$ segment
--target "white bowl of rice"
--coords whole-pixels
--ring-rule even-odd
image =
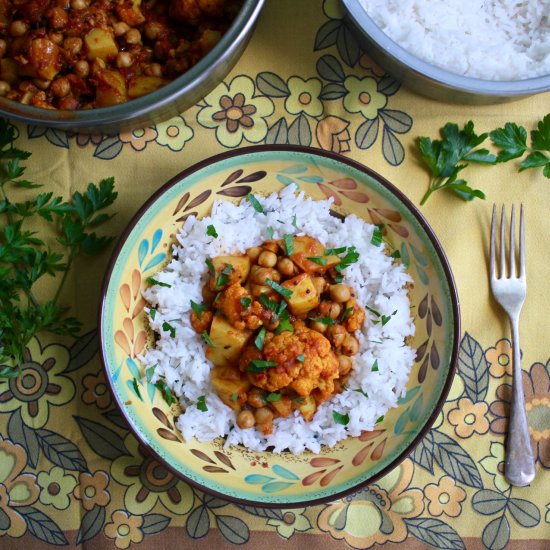
[[[114,252],[103,286],[99,331],[101,356],[113,395],[136,437],[165,470],[210,493],[248,505],[289,507],[328,501],[350,493],[394,468],[422,440],[439,413],[453,379],[460,342],[459,306],[453,278],[442,247],[419,211],[397,188],[364,166],[333,153],[303,147],[269,146],[246,148],[213,157],[182,172],[153,195],[131,221]],[[286,382],[275,389],[256,382],[267,369],[309,377],[320,349],[327,367],[310,376],[315,383],[308,387]],[[261,273],[264,251],[295,265],[286,275],[277,261],[281,277],[275,285],[273,273],[256,295],[251,273]],[[239,279],[241,262],[247,263],[251,279]],[[263,325],[237,325],[254,320],[248,309],[262,318]],[[240,423],[241,412],[256,417],[248,427]],[[258,413],[270,408],[269,430]],[[345,326],[345,339],[336,344],[337,327]],[[267,353],[279,341],[278,362]],[[220,340],[219,326],[229,326],[227,340]],[[312,285],[302,295],[297,290],[310,277]],[[238,307],[240,318],[231,317],[227,304]],[[335,296],[338,285],[350,291],[342,297]],[[250,292],[237,300],[231,289]],[[306,255],[298,250],[305,243],[312,247]],[[254,391],[263,401],[257,406],[252,400]],[[261,255],[252,255],[251,249],[263,246]],[[318,279],[326,277],[326,286],[317,287]],[[340,371],[343,356],[349,368]],[[308,308],[297,311],[304,298]],[[252,351],[255,359],[243,363]],[[246,333],[247,343],[237,340]]]
[[[442,101],[475,104],[487,104],[513,100],[550,90],[550,0],[341,0],[349,21],[365,51],[394,77],[416,92]]]

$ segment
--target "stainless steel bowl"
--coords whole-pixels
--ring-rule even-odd
[[[116,106],[86,110],[66,111],[42,109],[0,98],[0,115],[8,119],[34,125],[80,132],[102,132],[107,133],[138,128],[153,123],[157,123],[177,115],[189,108],[205,96],[220,83],[233,67],[242,54],[253,32],[256,22],[265,0],[244,0],[242,8],[230,27],[213,49],[189,70],[162,88],[144,96]]]
[[[363,49],[392,76],[412,90],[422,95],[445,102],[472,104],[489,104],[511,101],[550,90],[550,75],[514,81],[492,81],[458,75],[430,64],[413,55],[395,42],[377,26],[357,0],[341,0],[348,21]]]

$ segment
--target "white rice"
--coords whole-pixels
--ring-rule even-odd
[[[322,445],[332,446],[349,435],[356,436],[363,430],[373,430],[378,418],[385,414],[403,394],[415,353],[404,341],[415,332],[405,285],[412,280],[402,267],[384,253],[384,246],[370,244],[374,227],[352,214],[343,222],[329,214],[332,200],[314,201],[290,185],[279,194],[258,198],[266,214],[256,212],[246,199],[237,205],[221,200],[213,205],[211,215],[200,220],[190,217],[179,231],[172,259],[165,269],[155,275],[156,280],[170,284],[170,288],[154,285],[144,291],[144,297],[156,310],[155,318],[148,321],[159,337],[155,349],[149,349],[141,359],[146,367],[156,365],[153,381],[163,376],[186,410],[176,422],[186,441],[194,437],[202,442],[227,434],[227,445],[241,443],[251,450],[263,450],[273,445],[275,453],[287,449],[296,454],[309,450],[318,453]],[[359,261],[345,269],[345,282],[355,288],[360,306],[367,306],[392,319],[384,325],[368,314],[363,330],[357,333],[360,344],[360,353],[354,357],[354,366],[347,389],[319,407],[312,421],[307,423],[296,410],[290,417],[274,419],[274,434],[265,437],[256,429],[243,430],[237,427],[235,413],[219,399],[213,390],[210,378],[211,364],[205,359],[205,343],[190,325],[190,300],[201,303],[201,289],[207,279],[206,258],[243,251],[266,241],[266,229],[272,226],[275,238],[282,238],[285,233],[297,233],[292,224],[295,215],[300,234],[307,234],[320,240],[326,247],[355,246],[360,255]],[[332,411],[350,415],[347,427],[334,422]],[[199,396],[206,396],[207,411],[203,412],[196,407]],[[206,235],[206,229],[212,223],[220,236],[215,239]],[[175,328],[175,338],[161,328],[166,320]],[[379,371],[372,372],[374,361],[378,361]],[[354,389],[361,388],[369,398]]]
[[[550,74],[550,0],[358,0],[377,25],[398,44],[423,60],[458,74],[494,81],[515,80]]]

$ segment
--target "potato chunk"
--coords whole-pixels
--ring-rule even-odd
[[[300,402],[298,404],[298,409],[303,416],[305,421],[308,422],[312,419],[315,413],[317,408],[317,404],[313,396],[310,395],[305,397],[300,398]]]
[[[212,343],[215,347],[208,345],[206,349],[206,356],[215,366],[225,366],[236,363],[239,357],[240,352],[252,335],[252,331],[248,330],[239,330],[235,328],[226,320],[220,316],[214,316],[211,326],[209,336]]]
[[[293,251],[290,257],[297,266],[307,273],[323,273],[330,268],[336,265],[340,262],[340,258],[335,255],[325,255],[325,248],[318,240],[308,236],[296,236],[293,240]],[[316,258],[316,261],[312,261],[307,258]]]
[[[140,97],[156,90],[166,85],[169,81],[160,77],[150,76],[137,76],[130,81],[128,88],[128,97],[133,98]]]
[[[214,270],[214,274],[210,280],[210,289],[214,291],[220,290],[229,284],[237,282],[245,282],[250,271],[251,261],[248,256],[218,256],[211,259]]]
[[[222,401],[231,408],[238,411],[246,403],[247,397],[247,392],[250,387],[250,382],[239,370],[232,367],[224,366],[216,366],[211,371],[212,384],[214,389]]]
[[[310,275],[303,273],[285,281],[281,286],[292,291],[292,295],[287,300],[289,309],[293,315],[300,316],[315,308],[319,305],[319,295]]]
[[[98,58],[105,60],[115,57],[119,51],[113,36],[108,29],[94,28],[88,32],[84,38],[88,54],[88,58],[91,60]]]
[[[125,81],[123,77],[118,71],[103,69],[98,69],[95,74],[96,86],[96,102],[99,107],[115,105],[126,102],[128,100]]]

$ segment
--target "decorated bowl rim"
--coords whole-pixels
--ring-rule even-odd
[[[460,309],[458,293],[448,259],[439,240],[424,216],[409,198],[391,182],[366,165],[337,153],[311,147],[295,145],[256,145],[220,153],[202,160],[179,172],[150,196],[133,216],[120,236],[111,255],[103,281],[100,294],[98,321],[99,356],[111,392],[119,409],[131,432],[146,449],[148,453],[179,479],[204,492],[237,504],[277,509],[309,506],[331,502],[354,493],[384,476],[406,459],[430,430],[442,409],[452,385],[456,370],[460,344]],[[307,501],[271,502],[259,501],[232,496],[203,485],[187,476],[167,462],[145,439],[132,419],[126,412],[124,404],[116,390],[108,368],[103,335],[104,322],[103,317],[107,299],[107,291],[118,257],[128,238],[139,221],[156,201],[175,185],[192,174],[214,164],[235,157],[274,152],[289,152],[324,157],[345,165],[366,174],[382,185],[402,203],[416,219],[426,234],[432,245],[441,264],[450,298],[454,328],[452,335],[453,340],[451,349],[448,375],[438,400],[430,416],[415,438],[388,464],[369,478],[359,482],[352,487],[324,497],[319,497]]]

